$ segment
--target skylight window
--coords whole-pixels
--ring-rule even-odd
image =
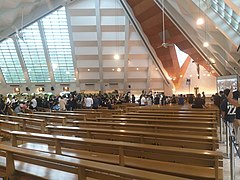
[[[56,11],[42,19],[43,29],[45,34],[47,46],[54,75],[55,81],[58,82],[73,82],[75,79],[73,61],[72,57],[72,53],[70,44],[68,28],[66,14],[64,6]]]
[[[178,59],[179,65],[181,68],[184,63],[186,59],[189,55],[180,50],[177,46],[175,46],[176,52]]]
[[[15,48],[13,40],[9,38],[1,43],[0,46],[0,65],[3,75],[5,79],[6,83],[25,83],[24,72],[23,74],[22,68],[20,64],[18,56]]]
[[[25,63],[28,71],[29,77],[31,82],[50,82],[49,78],[49,74],[45,56],[41,38],[37,22],[22,30],[23,35],[23,39],[18,39],[19,46]]]

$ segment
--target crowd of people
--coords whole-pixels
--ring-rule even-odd
[[[49,94],[41,95],[37,95],[27,96],[23,97],[19,95],[18,96],[10,95],[6,97],[0,96],[0,114],[8,114],[9,109],[16,113],[20,113],[28,109],[32,110],[36,110],[41,107],[42,108],[48,108],[52,110],[71,111],[75,109],[90,108],[96,109],[99,107],[106,107],[111,109],[114,104],[129,103],[134,103],[141,106],[159,105],[174,104],[184,105],[186,103],[193,104],[192,107],[204,107],[205,101],[205,96],[203,91],[202,96],[199,93],[196,98],[193,95],[187,96],[181,94],[177,96],[173,95],[171,96],[167,96],[162,92],[158,92],[152,93],[152,91],[147,93],[144,89],[141,94],[137,97],[129,92],[122,94],[115,90],[111,93],[105,93],[91,94],[77,93],[76,91],[61,95],[47,95]]]

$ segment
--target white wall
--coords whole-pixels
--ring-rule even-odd
[[[200,79],[197,78],[197,71],[196,64],[194,63],[190,63],[188,68],[185,74],[186,75],[182,77],[183,79],[181,85],[174,93],[177,94],[187,94],[191,93],[194,94],[194,87],[199,87],[199,91],[197,92],[201,93],[203,91],[205,92],[206,96],[211,96],[211,95],[216,93],[217,92],[216,81],[216,77],[208,73],[201,65],[200,68]],[[189,78],[191,79],[190,89],[190,93],[189,91],[189,87],[190,86],[186,85],[186,79]]]

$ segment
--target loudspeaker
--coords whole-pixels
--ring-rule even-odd
[[[26,91],[30,91],[29,87],[26,87]]]
[[[51,90],[54,91],[54,87],[52,85]]]

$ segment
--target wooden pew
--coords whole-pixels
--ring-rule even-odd
[[[45,127],[47,128],[49,134],[53,134],[75,136],[96,139],[101,139],[119,141],[132,142],[146,144],[157,144],[162,145],[191,148],[200,149],[216,150],[218,147],[218,138],[212,136],[190,135],[181,134],[173,133],[158,133],[138,131],[122,130],[103,129],[91,128],[84,128],[64,126],[55,126],[49,125]]]
[[[209,114],[215,116],[217,119],[218,124],[220,120],[220,112],[219,108],[215,106],[206,108],[192,108],[188,105],[183,107],[181,106],[143,106],[129,107],[127,108],[127,112],[137,112],[146,113],[150,112],[157,113],[166,113],[170,114],[177,113],[177,114],[181,113],[202,114]]]
[[[167,173],[189,178],[205,179],[206,170],[211,174],[207,179],[212,176],[210,179],[214,179],[214,176],[222,178],[222,170],[218,169],[222,166],[222,156],[221,152],[211,151],[190,149],[161,146],[147,145],[133,143],[119,142],[115,142],[100,140],[96,140],[62,136],[57,136],[34,133],[29,133],[16,131],[11,133],[13,146],[17,146],[17,140],[32,142],[38,142],[48,144],[52,147],[51,152],[79,158],[120,165],[121,166],[126,166],[159,172]],[[49,152],[49,147],[38,149],[35,143],[33,146],[22,145],[23,148],[33,148],[36,150],[45,151]],[[146,167],[146,164],[152,164],[153,166]],[[216,170],[214,171],[220,173],[214,173],[213,168]],[[73,153],[69,152],[74,149]],[[172,169],[171,166],[176,167]],[[196,172],[197,168],[199,172]]]
[[[23,130],[26,131],[28,130],[26,129],[30,129],[31,131],[40,132],[44,133],[45,131],[45,126],[47,125],[45,121],[46,120],[33,118],[23,117],[16,116],[4,115],[0,115],[0,117],[6,120],[20,123],[20,126],[21,124]]]
[[[73,113],[80,114],[78,113],[82,114],[86,114],[86,118],[95,118],[102,117],[102,113],[101,112],[89,111],[54,111],[56,112],[52,111],[52,112],[56,113],[54,112],[59,113],[71,113],[75,114]]]
[[[204,121],[209,121],[216,122],[216,119],[213,117],[204,117],[196,116],[198,117],[190,116],[184,116],[176,115],[178,116],[167,115],[163,115],[163,116],[159,114],[147,113],[130,113],[126,114],[118,115],[113,115],[113,117],[122,118],[134,118],[151,119],[174,119],[185,120]]]
[[[0,120],[0,130],[5,129],[9,130],[13,130],[17,131],[20,130],[20,126],[18,122],[14,122],[6,120]]]
[[[59,124],[66,125],[67,121],[66,123],[66,117],[62,116],[49,115],[41,114],[37,114],[33,113],[35,114],[21,113],[23,114],[18,114],[19,116],[24,117],[29,117],[33,118],[44,119],[46,123],[46,124],[50,124],[54,123],[55,124]]]
[[[62,116],[66,117],[67,121],[66,119],[66,122],[70,121],[68,122],[72,122],[74,120],[82,120],[86,121],[86,114],[74,113],[69,113],[65,112],[67,113],[52,112],[34,112],[34,114],[50,115],[55,116]]]
[[[167,133],[165,132],[172,133],[177,132],[185,134],[202,135],[213,136],[217,136],[217,128],[201,127],[180,126],[174,125],[163,125],[145,124],[131,123],[111,122],[88,121],[73,121],[73,125],[76,126],[80,127],[97,128],[108,128],[115,129],[130,130],[134,130],[148,132],[160,132]]]
[[[89,111],[98,112],[102,113],[101,116],[102,117],[112,117],[112,115],[118,115],[123,114],[123,110],[119,109],[104,109],[98,108],[100,109],[77,109],[74,111],[78,111],[83,113],[84,115],[84,112]]]
[[[14,122],[6,120],[0,120],[0,133],[3,139],[3,137],[9,138],[9,136],[8,132],[11,131],[19,131],[20,129],[20,124],[18,122]]]
[[[217,123],[216,122],[208,121],[204,121],[186,120],[187,119],[183,120],[177,118],[173,119],[161,118],[157,119],[153,118],[153,119],[147,117],[145,118],[134,118],[126,116],[127,115],[123,116],[120,115],[120,117],[126,117],[124,118],[120,118],[116,117],[110,118],[100,118],[88,119],[88,121],[108,122],[123,122],[128,123],[126,122],[133,123],[150,124],[169,125],[185,126],[198,127],[208,127],[215,128],[217,127]]]
[[[25,149],[13,147],[5,145],[0,145],[1,155],[1,165],[0,170],[2,175],[7,179],[35,179],[33,180],[46,179],[56,180],[63,179],[74,180],[78,179],[80,180],[84,180],[88,177],[105,180],[110,179],[116,180],[117,179],[122,180],[127,178],[145,180],[147,179],[152,180],[166,179],[175,180],[183,180],[184,178],[173,176],[165,175],[157,173],[141,170],[102,163],[96,162],[64,156],[47,153]]]

